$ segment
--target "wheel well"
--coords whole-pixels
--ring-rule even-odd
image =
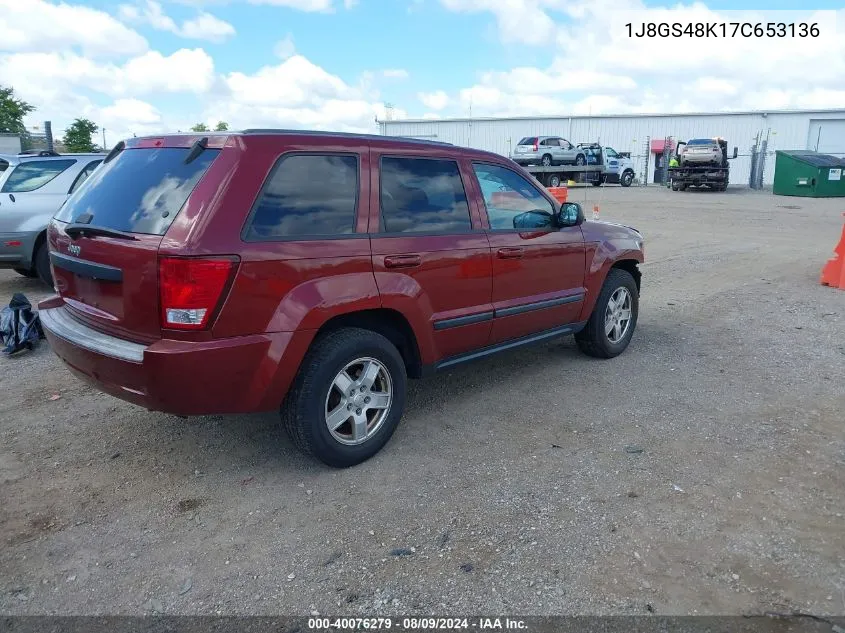
[[[346,327],[355,327],[376,332],[384,336],[393,343],[400,353],[405,364],[408,376],[412,378],[419,378],[422,374],[422,365],[418,345],[412,328],[404,316],[400,313],[394,310],[383,308],[356,312],[340,315],[331,319],[324,324],[317,333],[317,337],[331,331]]]
[[[612,268],[618,268],[626,271],[630,273],[634,279],[636,284],[638,293],[640,292],[641,282],[641,273],[638,266],[638,262],[635,260],[621,260],[616,262],[612,266]]]

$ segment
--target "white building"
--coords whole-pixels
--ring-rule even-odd
[[[845,157],[845,109],[826,110],[668,114],[497,118],[388,120],[378,122],[381,134],[430,139],[491,151],[507,156],[522,137],[541,135],[555,135],[565,137],[573,143],[596,142],[612,147],[618,152],[629,152],[636,164],[637,174],[641,181],[654,182],[655,168],[661,161],[659,154],[667,137],[682,141],[692,138],[722,137],[728,141],[731,154],[734,146],[738,148],[738,158],[731,163],[731,183],[748,185],[751,163],[751,152],[758,138],[764,139],[768,136],[767,151],[763,179],[765,184],[772,184],[774,168],[774,150],[807,149]]]

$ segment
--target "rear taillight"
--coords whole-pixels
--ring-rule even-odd
[[[159,281],[162,327],[171,329],[198,330],[206,327],[218,307],[224,292],[228,287],[238,263],[237,258],[161,258],[159,262]]]
[[[535,152],[539,151],[539,145],[538,141],[535,140],[533,147],[533,151]]]

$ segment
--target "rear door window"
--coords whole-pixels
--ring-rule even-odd
[[[51,181],[77,162],[74,158],[64,160],[38,161],[28,161],[20,163],[8,176],[4,183],[1,192],[6,193],[16,193],[31,192],[39,189]]]
[[[185,160],[191,150],[186,148],[131,149],[127,148],[90,174],[88,186],[78,188],[56,215],[56,219],[63,222],[74,222],[83,214],[92,214],[89,224],[129,232],[163,236],[183,206],[199,180],[221,151],[217,149],[206,149],[187,165]]]
[[[457,162],[449,160],[383,157],[381,161],[380,183],[381,233],[460,233],[472,230],[467,199]]]
[[[254,241],[327,237],[352,234],[355,228],[359,183],[358,168],[358,157],[354,155],[291,154],[282,157],[276,164],[266,182],[251,215],[244,237],[248,241]]]

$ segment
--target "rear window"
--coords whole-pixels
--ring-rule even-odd
[[[715,144],[715,141],[711,139],[692,139],[686,144],[691,145],[710,145]]]
[[[28,161],[20,163],[9,175],[2,187],[2,193],[16,193],[31,192],[39,189],[54,179],[78,161],[74,159],[39,161]]]
[[[519,141],[518,145],[533,145],[538,142],[537,141],[537,137],[524,137]]]
[[[125,149],[109,162],[93,170],[84,187],[78,188],[56,215],[56,219],[63,222],[74,222],[84,213],[92,214],[90,224],[128,232],[164,235],[199,180],[219,153],[219,149],[206,149],[190,163],[184,164],[190,148],[161,148],[157,149]]]

